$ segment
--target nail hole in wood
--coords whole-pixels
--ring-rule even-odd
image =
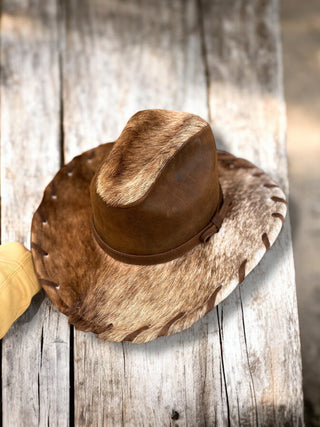
[[[171,419],[174,420],[178,420],[180,416],[178,412],[174,410],[172,410]]]

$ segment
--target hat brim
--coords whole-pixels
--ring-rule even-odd
[[[59,171],[45,190],[42,201],[34,215],[32,223],[31,246],[35,268],[41,284],[56,307],[69,317],[69,322],[79,330],[95,332],[100,338],[112,341],[128,340],[137,343],[143,343],[164,335],[170,335],[188,328],[226,298],[257,264],[276,239],[281,229],[287,210],[285,195],[279,187],[268,175],[251,163],[225,152],[218,151],[219,178],[224,196],[233,201],[219,231],[206,243],[200,244],[179,258],[166,263],[147,266],[126,264],[112,258],[103,251],[92,236],[90,224],[91,214],[89,184],[102,159],[112,148],[112,142],[99,146],[76,157]]]

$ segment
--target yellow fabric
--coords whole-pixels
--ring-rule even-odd
[[[0,246],[0,339],[4,336],[12,324],[29,306],[32,298],[41,288],[35,273],[31,253],[23,245],[17,242],[9,242]]]

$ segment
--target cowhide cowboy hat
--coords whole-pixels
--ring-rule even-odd
[[[82,331],[93,331],[101,338],[111,341],[129,340],[135,343],[145,342],[186,329],[224,300],[257,264],[278,236],[286,214],[286,200],[283,192],[269,176],[250,162],[225,152],[217,151],[210,125],[198,116],[187,113],[163,110],[145,110],[137,113],[130,119],[118,139],[113,143],[103,144],[76,157],[59,171],[45,190],[43,198],[33,218],[31,243],[33,259],[39,280],[46,292],[57,308],[69,317],[69,322]]]

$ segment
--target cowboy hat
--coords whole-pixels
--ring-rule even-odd
[[[93,331],[100,338],[112,341],[146,342],[161,336],[173,334],[188,328],[229,295],[257,264],[279,235],[286,213],[286,201],[284,193],[268,175],[248,161],[226,152],[217,151],[212,130],[206,121],[194,114],[163,110],[143,110],[131,117],[118,139],[113,143],[106,143],[83,153],[61,168],[45,190],[43,198],[32,220],[31,247],[35,267],[40,283],[57,308],[69,317],[69,322],[82,331]]]

